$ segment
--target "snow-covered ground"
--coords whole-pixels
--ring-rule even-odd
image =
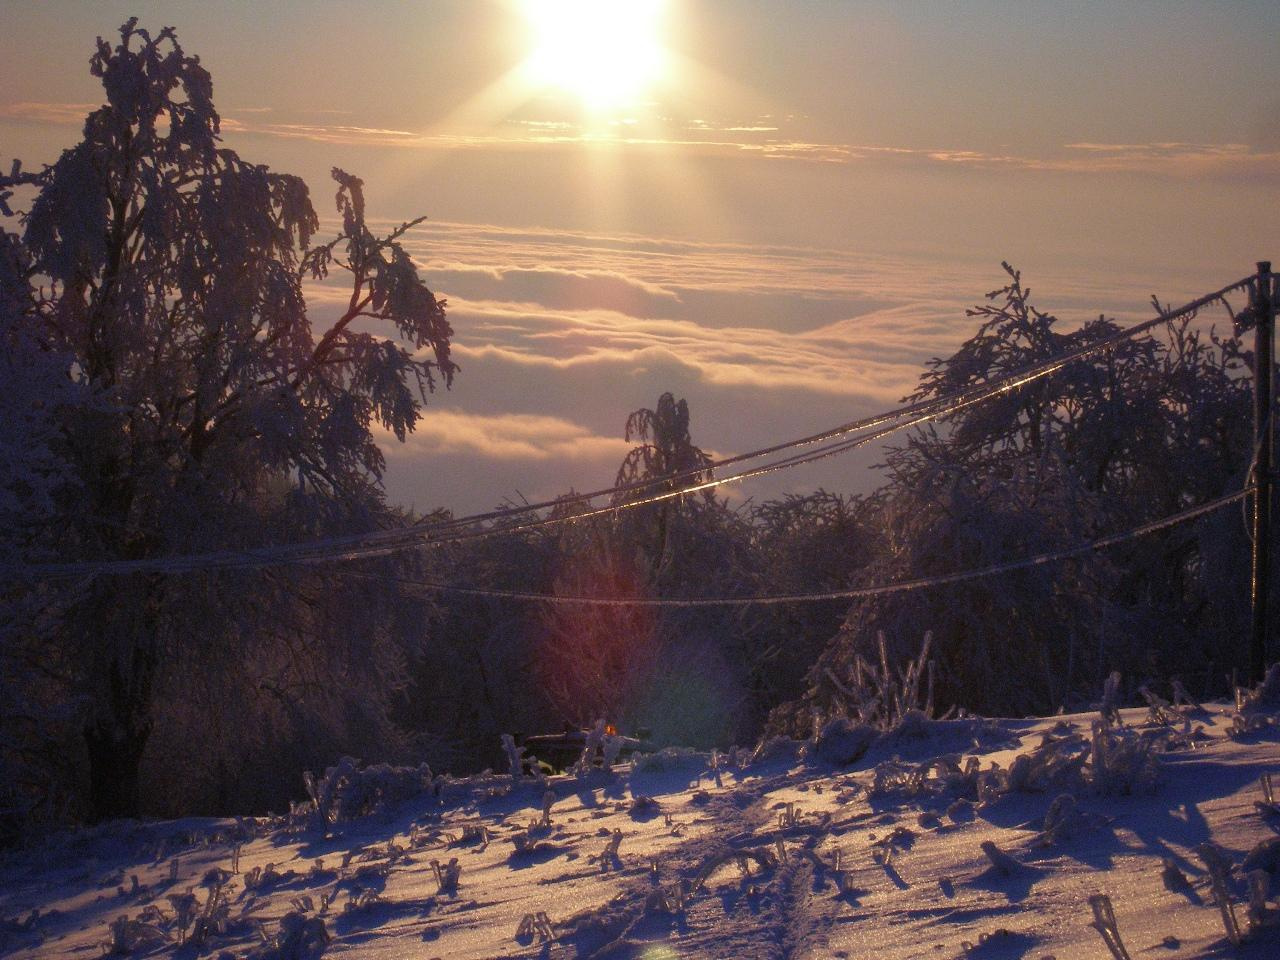
[[[1280,795],[1280,721],[1260,707],[1242,725],[1233,704],[1166,712],[1159,724],[1144,710],[1122,710],[1123,728],[1095,736],[1098,713],[1022,721],[927,721],[916,714],[886,736],[833,727],[819,744],[772,743],[748,757],[666,752],[631,766],[540,780],[499,775],[432,782],[430,788],[386,810],[319,829],[307,817],[114,824],[62,834],[0,860],[0,953],[21,957],[95,957],[109,951],[138,956],[448,958],[575,958],[970,957],[990,960],[1109,957],[1089,900],[1107,894],[1119,936],[1115,957],[1280,957],[1279,880],[1280,814],[1263,806],[1262,776],[1275,772]],[[1221,874],[1243,943],[1230,944],[1202,844],[1214,843],[1232,866]],[[1249,915],[1250,882],[1271,897],[1263,916]]]

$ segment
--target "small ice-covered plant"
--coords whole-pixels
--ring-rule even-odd
[[[1148,704],[1148,719],[1153,723],[1174,727],[1178,727],[1186,725],[1188,721],[1172,704],[1154,692],[1146,685],[1139,686],[1139,692]]]
[[[530,939],[536,938],[540,943],[555,940],[553,928],[548,915],[545,911],[539,911],[535,913],[526,913],[522,918],[517,928],[515,936],[517,940]]]
[[[214,934],[221,935],[226,934],[226,925],[230,910],[222,884],[210,889],[207,900],[195,917],[189,940],[199,945],[204,945]]]
[[[178,932],[179,944],[185,943],[187,930],[191,925],[195,917],[198,904],[194,894],[188,892],[184,894],[169,894],[167,899],[175,911],[175,922]]]
[[[1190,713],[1203,713],[1203,706],[1189,694],[1180,680],[1174,679],[1171,683],[1174,705],[1185,709]]]
[[[1110,898],[1103,894],[1096,894],[1089,897],[1089,903],[1094,919],[1090,925],[1098,932],[1115,960],[1132,960],[1121,939]]]
[[[1269,667],[1261,683],[1253,688],[1235,687],[1236,708],[1239,713],[1244,714],[1280,707],[1280,662]]]
[[[463,824],[461,837],[456,841],[456,845],[468,845],[477,843],[484,847],[490,842],[491,836],[487,827],[483,823]],[[395,860],[404,853],[398,847],[399,853],[391,859]]]
[[[1106,795],[1153,792],[1159,781],[1158,751],[1163,741],[1157,736],[1144,736],[1129,730],[1112,728],[1103,720],[1096,720],[1093,725],[1089,757],[1088,774],[1091,785],[1096,792]]]
[[[354,773],[358,762],[353,757],[343,756],[335,766],[327,768],[323,777],[318,777],[310,771],[303,771],[304,785],[312,804],[313,827],[324,831],[337,817],[336,807],[339,787],[344,780]]]
[[[1098,706],[1103,724],[1107,726],[1121,726],[1122,722],[1119,712],[1121,701],[1121,674],[1117,671],[1112,671],[1104,683],[1102,699]]]
[[[376,906],[384,902],[379,892],[372,889],[365,888],[351,891],[344,907],[344,913],[366,910]]]
[[[509,772],[514,781],[520,779],[523,775],[526,762],[525,753],[525,748],[516,744],[513,735],[504,733],[501,737],[502,746],[508,762]]]
[[[837,693],[838,706],[851,719],[861,724],[883,731],[895,728],[909,711],[920,710],[929,718],[934,715],[934,662],[928,658],[932,641],[932,631],[926,631],[919,654],[896,672],[890,665],[887,644],[883,631],[877,634],[879,665],[868,661],[859,653],[854,656],[850,675],[842,679],[828,667],[823,671]],[[814,730],[815,734],[823,727],[822,718],[815,716]]]
[[[707,856],[696,873],[691,890],[696,893],[702,890],[710,877],[719,867],[731,862],[736,863],[740,873],[744,879],[749,878],[751,874],[749,863],[754,860],[762,870],[772,869],[777,863],[776,858],[764,849],[750,849],[748,850],[728,850]]]
[[[1056,843],[1069,838],[1075,831],[1081,820],[1074,795],[1064,793],[1055,798],[1045,815],[1044,827],[1039,839],[1044,844]]]
[[[151,948],[168,939],[164,932],[154,925],[122,915],[109,924],[110,940],[104,945],[107,954],[120,955]]]
[[[990,862],[992,870],[1003,876],[1013,876],[1024,869],[1024,865],[1013,857],[999,848],[993,841],[987,840],[981,843],[980,847]]]
[[[574,774],[580,778],[587,776],[592,769],[596,755],[601,749],[604,743],[606,735],[606,720],[600,719],[587,735],[581,755],[574,769]]]
[[[243,875],[245,890],[254,891],[264,890],[286,879],[286,875],[276,870],[274,863],[267,863],[265,867],[257,866],[252,868]]]
[[[312,960],[323,953],[331,940],[323,920],[319,917],[307,917],[295,911],[285,914],[281,919],[278,933],[273,939],[248,955],[251,960]]]
[[[1254,801],[1254,805],[1264,816],[1269,815],[1280,816],[1280,805],[1277,800],[1273,787],[1271,772],[1263,772],[1260,778],[1260,787],[1263,799],[1259,801]]]
[[[462,868],[456,856],[446,864],[442,864],[437,860],[432,860],[430,864],[437,883],[438,892],[444,893],[456,891],[458,887]]]
[[[872,857],[876,863],[886,867],[891,865],[898,850],[910,849],[916,838],[916,833],[907,827],[899,825],[888,834],[872,843]]]
[[[619,861],[619,851],[623,836],[621,830],[615,828],[610,836],[609,841],[604,849],[597,857],[593,858],[597,861],[602,872],[608,871],[613,864]]]
[[[605,771],[611,771],[625,745],[625,740],[621,736],[605,733],[601,749],[602,766]]]
[[[674,915],[684,913],[690,896],[690,884],[688,880],[682,880],[678,883],[672,884],[654,891],[650,894],[646,902],[646,910],[650,912],[663,912]]]
[[[803,821],[803,815],[799,810],[794,802],[787,802],[782,810],[779,811],[777,819],[779,829],[785,829],[797,826]]]
[[[1268,902],[1271,878],[1271,874],[1264,869],[1255,869],[1247,873],[1249,902],[1247,914],[1249,919],[1250,931],[1254,932],[1270,922],[1271,914]]]

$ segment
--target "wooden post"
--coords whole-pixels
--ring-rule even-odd
[[[1274,432],[1272,424],[1273,398],[1272,376],[1273,364],[1273,316],[1271,263],[1261,260],[1258,264],[1253,310],[1256,319],[1255,346],[1254,432],[1256,448],[1254,478],[1256,486],[1252,527],[1251,585],[1252,625],[1250,652],[1250,679],[1255,684],[1262,680],[1266,669],[1268,653],[1268,612],[1270,564],[1271,497]]]

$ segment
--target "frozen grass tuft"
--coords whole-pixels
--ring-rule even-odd
[[[858,724],[884,731],[897,727],[909,711],[921,711],[927,717],[932,717],[934,710],[933,700],[934,666],[929,656],[933,633],[926,632],[918,655],[897,671],[891,666],[884,634],[879,631],[877,638],[879,662],[874,664],[859,653],[854,656],[851,675],[841,679],[828,667],[825,672],[837,693],[837,709]]]

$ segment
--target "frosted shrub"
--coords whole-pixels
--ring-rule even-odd
[[[430,767],[425,763],[415,767],[400,767],[382,764],[360,769],[357,760],[344,756],[336,766],[327,768],[323,777],[319,779],[309,771],[304,773],[304,783],[311,801],[309,810],[313,827],[322,830],[333,824],[375,814],[383,814],[402,802],[433,788],[435,784]]]

